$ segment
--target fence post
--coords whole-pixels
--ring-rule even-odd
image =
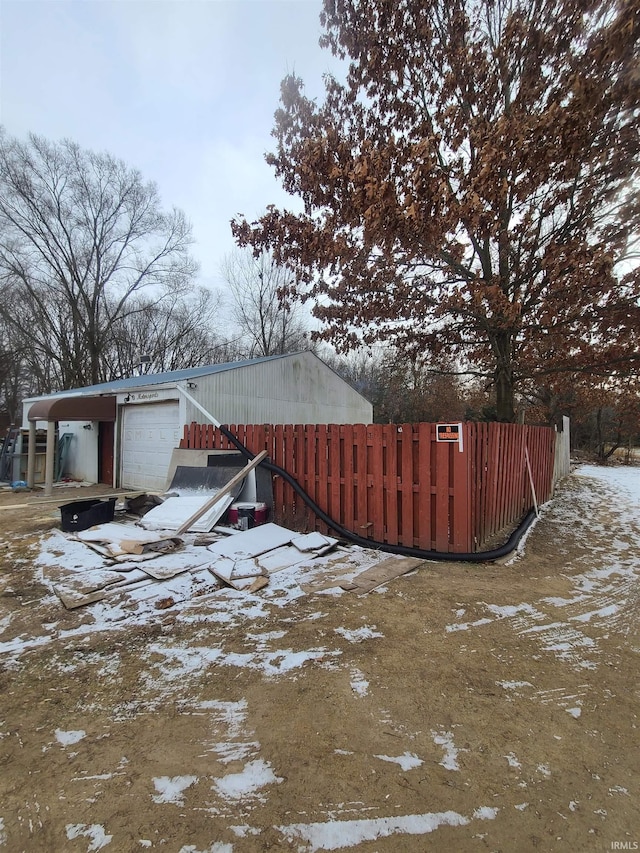
[[[449,503],[450,521],[450,535],[453,553],[473,552],[472,518],[472,489],[471,478],[473,449],[470,425],[462,423],[462,449],[452,443],[450,461],[452,466],[451,483],[451,494]]]

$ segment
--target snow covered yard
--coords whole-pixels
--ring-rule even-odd
[[[427,563],[365,596],[341,591],[337,586],[313,592],[327,579],[318,566],[279,571],[270,587],[257,593],[186,589],[183,575],[165,582],[175,605],[159,610],[141,588],[134,604],[109,600],[66,612],[45,578],[62,553],[51,517],[34,519],[31,532],[16,511],[3,512],[0,590],[0,763],[0,849],[33,851],[164,850],[179,853],[249,853],[266,850],[457,851],[496,850],[612,850],[614,842],[640,843],[638,725],[638,577],[640,573],[640,469],[582,467],[568,479],[527,537],[522,552],[499,565]],[[350,578],[372,560],[366,551],[332,557],[337,578]],[[86,552],[69,550],[63,559],[86,564]]]

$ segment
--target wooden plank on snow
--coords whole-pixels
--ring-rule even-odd
[[[361,594],[369,592],[382,584],[413,570],[425,561],[416,558],[392,556],[385,559],[356,576],[351,582],[340,584],[343,589]]]

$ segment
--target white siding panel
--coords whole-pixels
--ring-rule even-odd
[[[183,432],[179,420],[179,405],[176,400],[148,405],[132,405],[124,408],[123,417],[120,485],[125,488],[155,490],[164,490],[173,449],[178,446]]]
[[[98,434],[99,426],[98,422],[58,422],[58,429],[60,437],[66,433],[72,434],[73,438],[69,447],[64,473],[69,473],[72,477],[92,483],[98,482]]]

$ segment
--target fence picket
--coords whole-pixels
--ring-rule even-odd
[[[351,531],[355,530],[354,487],[353,483],[354,477],[354,456],[353,451],[354,445],[353,430],[352,425],[341,425],[340,429],[342,449],[341,480],[341,494],[342,516],[344,526]]]
[[[327,432],[327,512],[330,517],[335,518],[341,518],[340,493],[340,463],[339,440],[339,426],[335,424],[329,424]]]
[[[385,424],[382,431],[383,439],[383,484],[384,506],[384,522],[385,540],[391,544],[398,544],[398,469],[397,462],[398,456],[397,451],[398,429],[395,425]]]
[[[384,479],[383,456],[383,430],[376,425],[367,427],[367,443],[369,455],[367,499],[369,520],[373,524],[372,533],[374,539],[378,541],[384,541],[385,532],[384,525]]]
[[[435,448],[435,542],[435,550],[442,552],[449,552],[449,540],[450,536],[449,525],[449,498],[450,476],[450,453],[452,445],[444,442],[436,443]]]
[[[435,545],[433,533],[434,527],[434,520],[432,516],[432,485],[433,477],[432,454],[432,447],[435,441],[435,428],[432,424],[420,423],[418,427],[418,465],[417,480],[419,531],[418,535],[419,547],[425,550],[433,550]]]
[[[354,503],[356,510],[356,532],[367,538],[371,536],[368,514],[368,496],[367,449],[367,426],[358,423],[353,429],[353,436],[355,444],[355,456],[356,473],[354,480],[355,487],[354,496]]]
[[[462,552],[470,547],[472,526],[471,521],[471,467],[470,462],[472,450],[469,426],[463,423],[462,430],[462,450],[456,445],[452,445],[450,460],[452,468],[451,477],[451,493],[450,498],[449,525],[451,532],[452,551],[457,552]]]
[[[412,545],[416,544],[416,533],[414,529],[414,496],[413,487],[414,481],[413,477],[414,451],[414,432],[411,424],[403,424],[398,427],[397,437],[399,450],[397,454],[397,463],[399,479],[399,488],[400,492],[398,496],[399,516],[399,541]]]
[[[317,490],[317,502],[321,509],[326,513],[328,510],[328,468],[327,425],[318,425],[316,428],[317,435],[316,452],[316,463],[318,474],[317,482],[316,486]],[[324,533],[328,532],[326,524],[318,519],[318,529]]]

